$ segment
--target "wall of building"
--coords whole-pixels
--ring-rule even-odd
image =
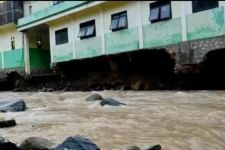
[[[219,8],[204,11],[192,14],[192,1],[171,1],[172,11],[172,19],[155,23],[151,23],[149,20],[150,11],[149,4],[155,1],[136,1],[128,2],[122,1],[118,2],[109,2],[98,5],[67,16],[62,19],[57,19],[53,21],[49,22],[50,31],[52,62],[56,62],[67,61],[72,59],[76,59],[92,57],[100,55],[118,53],[128,51],[137,50],[143,48],[149,48],[162,47],[179,44],[179,50],[177,50],[178,56],[182,58],[177,58],[181,62],[190,63],[190,47],[191,45],[185,41],[191,41],[203,39],[211,37],[221,36],[225,33],[224,18],[224,7],[225,3],[219,2]],[[127,10],[128,18],[128,29],[112,32],[110,29],[111,19],[111,15],[118,12],[124,11]],[[82,40],[80,40],[77,36],[79,32],[79,23],[94,19],[95,19],[96,25],[96,37]],[[69,43],[61,45],[55,45],[55,31],[68,26],[69,34]],[[64,48],[64,52],[60,50]]]
[[[32,9],[32,13],[34,13],[43,9],[47,8],[52,5],[53,5],[53,1],[24,1],[23,5],[24,11],[24,16],[26,16],[30,15],[29,8],[31,5]]]
[[[16,26],[12,24],[11,24],[6,27],[2,28],[0,28],[0,36],[1,42],[0,51],[4,51],[13,49],[11,47],[11,37],[14,37],[15,39],[15,49],[23,48],[22,47],[22,33],[17,31],[16,28]]]

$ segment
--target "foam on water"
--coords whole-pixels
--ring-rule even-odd
[[[0,113],[0,118],[15,118],[18,124],[17,126],[0,130],[1,135],[17,143],[21,143],[24,139],[32,136],[36,136],[49,139],[56,143],[60,143],[69,136],[73,136],[78,134],[86,136],[96,143],[103,150],[118,150],[129,145],[138,145],[144,149],[154,144],[161,144],[164,150],[223,150],[225,146],[225,93],[224,91],[188,91],[190,92],[162,91],[137,92],[129,91],[101,91],[93,92],[38,92],[16,93],[6,92],[0,93],[0,99],[11,99],[20,98],[25,100],[29,109],[25,112],[11,113]],[[94,93],[101,94],[104,98],[111,97],[128,105],[124,106],[114,107],[110,106],[100,106],[100,101],[91,102],[87,102],[86,98]]]

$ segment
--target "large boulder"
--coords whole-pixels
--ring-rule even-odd
[[[100,103],[100,105],[105,106],[105,105],[114,106],[127,105],[124,103],[122,103],[118,101],[111,98],[107,98],[103,99]]]
[[[54,149],[57,150],[66,150],[64,149],[73,150],[100,150],[100,148],[98,146],[88,139],[84,137],[78,135],[76,136],[67,138],[65,141],[56,148]]]
[[[5,101],[0,101],[0,112],[14,112],[25,111],[26,109],[26,105],[24,101],[22,100],[7,100]]]
[[[95,101],[102,100],[103,99],[101,95],[97,94],[94,94],[86,98],[86,101]]]
[[[146,149],[147,150],[161,150],[161,145],[156,145],[152,146]]]
[[[16,126],[16,122],[13,118],[12,120],[4,120],[0,121],[0,128],[10,127],[15,126]]]
[[[19,146],[21,150],[51,150],[55,144],[50,141],[49,140],[37,137],[31,137],[29,138],[22,142],[23,143]]]
[[[0,150],[22,150],[16,146],[17,145],[1,137],[0,138]]]

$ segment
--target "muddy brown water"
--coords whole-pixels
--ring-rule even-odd
[[[19,93],[5,92],[0,92],[0,99],[9,99],[20,98],[25,100],[29,108],[26,112],[12,113],[1,113],[0,118],[15,118],[18,124],[17,126],[10,128],[0,129],[0,135],[18,144],[28,137],[34,136],[46,138],[56,143],[61,143],[65,138],[79,134],[88,137],[94,142],[103,150],[119,150],[129,145],[137,145],[144,148],[154,144],[161,144],[164,150],[225,150],[225,91],[145,91],[141,92],[127,91],[103,91],[101,92],[32,92]],[[98,102],[86,102],[85,98],[94,93],[98,93],[105,97],[112,97],[120,101],[128,104],[127,106],[117,107],[101,107]]]

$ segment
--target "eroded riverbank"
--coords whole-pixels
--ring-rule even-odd
[[[103,150],[118,150],[127,145],[137,145],[144,148],[154,144],[160,144],[166,150],[213,150],[223,150],[225,146],[225,91],[192,91],[188,92],[170,91],[151,91],[145,92],[141,91],[137,92],[129,91],[104,91],[100,92],[27,92],[23,93],[1,92],[0,99],[13,98],[21,98],[25,100],[29,109],[25,112],[1,114],[1,118],[15,118],[18,125],[12,128],[0,129],[1,135],[18,144],[28,137],[35,136],[46,138],[56,143],[61,143],[66,137],[80,134],[89,138],[98,145]],[[84,99],[94,93],[98,93],[105,97],[112,97],[129,105],[120,107],[101,107],[98,102],[86,102]]]

